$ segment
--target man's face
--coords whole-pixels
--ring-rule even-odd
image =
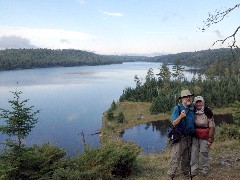
[[[200,101],[196,101],[195,105],[197,109],[202,109],[203,105],[203,102],[199,100]]]
[[[192,96],[185,96],[187,97],[183,97],[182,100],[183,103],[188,106],[192,103]]]

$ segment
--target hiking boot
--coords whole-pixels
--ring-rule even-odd
[[[201,171],[202,176],[207,176],[209,172],[207,171]]]
[[[186,171],[181,173],[182,175],[187,177],[188,176],[191,174],[187,171]]]
[[[166,180],[173,180],[174,179],[174,175],[167,175],[167,176]]]

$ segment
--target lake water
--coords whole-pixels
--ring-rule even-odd
[[[134,76],[137,75],[141,78],[145,77],[149,68],[153,68],[155,74],[159,72],[160,63],[135,62],[119,64],[95,66],[66,67],[35,69],[24,70],[6,71],[0,72],[0,108],[10,108],[8,100],[13,98],[11,91],[19,90],[23,92],[21,99],[29,99],[28,105],[33,105],[35,109],[41,110],[37,116],[38,122],[32,130],[31,134],[24,140],[24,143],[30,146],[34,144],[40,145],[49,142],[61,148],[66,149],[69,155],[83,152],[83,147],[81,135],[79,135],[83,130],[86,142],[90,147],[100,146],[100,140],[99,135],[90,135],[100,129],[102,124],[102,115],[110,106],[113,100],[117,101],[125,88],[129,86],[135,87]],[[151,131],[154,135],[146,135],[150,137],[157,136],[156,141],[161,141],[165,135],[158,131]],[[147,129],[151,130],[152,127],[146,128],[143,124],[143,128],[140,126],[137,131],[141,131],[142,128],[148,134]],[[184,77],[192,78],[193,74],[186,72]],[[0,134],[0,142],[4,142],[5,136]],[[123,138],[130,136],[126,133]],[[157,149],[163,149],[161,147]]]

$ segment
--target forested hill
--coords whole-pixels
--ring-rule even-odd
[[[231,64],[236,62],[240,60],[240,54],[233,50],[233,55],[230,48],[223,48],[219,49],[215,49],[211,50],[211,49],[193,52],[185,52],[174,54],[160,56],[156,56],[151,58],[151,61],[156,62],[165,62],[174,64],[175,60],[180,60],[182,65],[198,67],[203,68],[216,63],[226,63],[226,62]]]
[[[236,65],[236,61],[240,61],[240,53],[234,53],[234,59],[230,49],[223,48],[223,49],[208,50],[204,50],[195,52],[185,52],[174,54],[165,55],[152,57],[140,56],[133,56],[101,55],[90,52],[80,50],[66,49],[61,50],[41,49],[12,49],[0,50],[0,70],[7,70],[22,69],[37,68],[54,67],[61,66],[65,67],[70,66],[95,65],[115,64],[119,63],[136,61],[161,62],[173,63],[177,60],[180,60],[182,65],[198,67],[201,68],[208,67],[213,64],[224,67],[228,64]]]
[[[35,68],[54,67],[61,66],[65,67],[70,66],[95,65],[114,64],[120,63],[128,61],[146,61],[147,57],[139,56],[131,57],[126,56],[100,55],[90,52],[79,50],[65,49],[61,50],[41,49],[7,49],[5,50],[0,50],[0,70],[5,70],[24,69]]]

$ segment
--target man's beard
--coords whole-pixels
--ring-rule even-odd
[[[184,104],[187,106],[191,105],[191,101],[184,100],[183,103]]]

